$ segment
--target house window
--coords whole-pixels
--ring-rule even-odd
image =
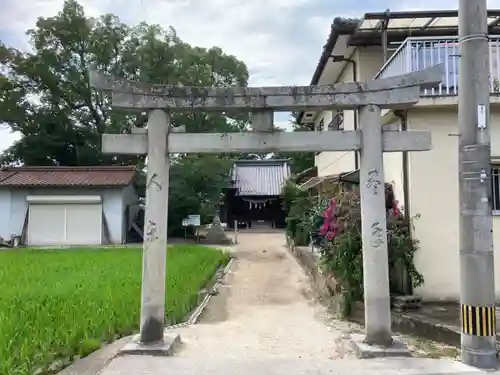
[[[322,118],[320,122],[318,124],[315,129],[315,131],[323,131],[324,125],[324,118]]]
[[[492,206],[493,214],[496,215],[500,215],[500,165],[492,165],[491,169],[492,183]]]
[[[328,125],[328,130],[334,130],[334,131],[338,130],[343,131],[344,129],[344,112],[343,110],[339,110],[332,120]]]

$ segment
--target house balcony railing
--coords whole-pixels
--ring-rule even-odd
[[[422,96],[452,96],[458,94],[459,50],[458,37],[450,37],[448,38],[407,38],[378,72],[374,79],[389,77],[408,73],[431,67],[442,63],[444,67],[443,81],[435,87],[422,90]],[[490,37],[489,48],[490,92],[493,94],[500,94],[500,38],[496,37]]]

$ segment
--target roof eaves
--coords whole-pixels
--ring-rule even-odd
[[[431,10],[409,11],[390,11],[388,10],[384,12],[371,12],[365,13],[364,19],[371,20],[376,20],[387,17],[388,13],[391,19],[419,18],[453,18],[458,17],[458,9],[444,9],[442,10]],[[488,17],[496,17],[500,16],[500,9],[488,9],[487,11]]]
[[[234,163],[235,165],[238,164],[242,165],[247,164],[263,165],[270,164],[282,164],[289,163],[291,159],[247,159],[249,160],[244,159],[242,160],[235,160]]]
[[[356,31],[362,21],[360,19],[336,17],[333,22],[329,36],[326,43],[323,48],[323,52],[317,65],[310,84],[312,86],[317,85],[327,63],[340,35],[351,34]],[[300,112],[297,117],[297,123],[301,124],[304,112]]]
[[[132,184],[132,181],[129,182],[104,184],[101,185],[97,184],[69,184],[71,185],[65,184],[38,184],[34,183],[30,184],[23,184],[15,183],[11,184],[7,183],[0,183],[0,188],[42,188],[40,189],[47,188],[72,188],[79,189],[83,188],[94,189],[104,189],[122,187],[126,187]]]
[[[102,165],[98,166],[32,166],[10,167],[6,167],[1,169],[1,171],[8,172],[23,172],[42,171],[67,172],[65,171],[74,172],[79,172],[84,171],[88,172],[97,171],[109,171],[113,172],[118,171],[135,171],[136,167],[132,165]]]
[[[5,181],[7,180],[16,174],[17,172],[8,171],[4,171],[5,176],[0,176],[0,183]]]
[[[330,34],[324,47],[323,46],[323,51],[319,61],[312,78],[310,85],[317,85],[330,56],[334,47],[337,42],[339,36],[353,33],[359,26],[360,20],[348,18],[336,17],[333,22]]]
[[[304,178],[305,177],[317,177],[318,170],[317,166],[313,166],[311,167],[306,169],[298,173],[294,176],[296,181],[298,181]]]

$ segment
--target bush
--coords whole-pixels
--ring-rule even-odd
[[[309,223],[307,219],[310,211],[313,207],[313,200],[308,195],[306,191],[300,190],[293,180],[289,179],[285,184],[282,192],[283,208],[287,215],[286,222],[286,228],[287,236],[292,239],[297,246],[307,245],[309,241],[310,227]]]
[[[343,290],[343,313],[346,317],[352,313],[353,304],[363,299],[363,271],[361,225],[361,206],[359,188],[351,191],[339,191],[330,201],[328,206],[322,215],[323,223],[320,229],[320,234],[323,238],[321,253],[323,266],[341,283]],[[386,184],[385,189],[386,199],[388,248],[390,277],[394,280],[396,270],[403,268],[407,272],[413,287],[418,287],[424,282],[423,277],[416,269],[413,262],[415,253],[418,249],[418,241],[411,237],[410,229],[411,223],[406,222],[394,197],[392,185]]]
[[[303,232],[311,233],[316,246],[320,247],[321,257],[321,266],[341,284],[343,292],[343,316],[351,315],[354,303],[363,299],[363,275],[361,221],[361,207],[360,196],[358,186],[350,190],[342,189],[342,185],[336,185],[329,194],[329,198],[308,197],[304,192],[297,193],[294,189],[294,185],[290,182],[284,189],[284,196],[288,197],[287,209],[288,208],[287,226],[288,235],[296,240],[302,240],[301,236]],[[412,238],[410,231],[413,219],[407,222],[398,206],[391,184],[385,184],[389,265],[391,286],[395,285],[399,270],[404,270],[407,274],[413,287],[418,287],[424,283],[423,277],[416,269],[414,265],[414,255],[418,248],[418,241]],[[392,288],[391,294],[398,292]]]
[[[84,356],[97,349],[103,343],[137,331],[139,322],[141,283],[141,250],[137,248],[111,248],[105,249],[35,250],[16,250],[0,252],[0,325],[0,375],[31,374],[40,369],[46,370],[55,361],[68,359],[76,355]],[[197,303],[199,290],[207,283],[220,265],[227,262],[227,255],[214,249],[200,246],[175,246],[169,248],[167,264],[166,323],[174,324],[182,320]]]

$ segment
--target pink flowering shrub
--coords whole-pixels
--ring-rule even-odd
[[[332,274],[343,287],[344,307],[344,315],[350,315],[353,303],[363,299],[363,278],[361,228],[361,205],[359,187],[349,191],[339,190],[334,195],[326,204],[326,208],[322,211],[320,223],[317,232],[321,239],[320,244],[322,263],[326,270]],[[402,264],[411,280],[413,288],[423,283],[423,277],[415,268],[413,262],[414,253],[418,250],[418,241],[411,238],[409,229],[411,224],[405,221],[403,213],[394,196],[392,185],[387,183],[385,187],[389,257],[389,264],[391,272],[391,279],[394,280],[397,266]]]
[[[352,231],[361,230],[361,222],[360,205],[359,190],[355,190],[347,192],[339,191],[334,197],[329,200],[326,208],[322,214],[323,221],[321,226],[319,229],[319,233],[326,241],[331,242],[338,236],[347,231]]]

